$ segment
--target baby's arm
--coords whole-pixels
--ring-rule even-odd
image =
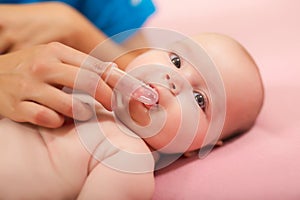
[[[141,138],[130,136],[129,132],[126,134],[122,132],[120,126],[122,125],[117,126],[111,118],[113,116],[102,114],[99,120],[99,124],[103,133],[103,138],[99,139],[100,143],[93,152],[93,158],[89,164],[90,172],[86,180],[78,197],[78,199],[116,199],[120,200],[125,199],[133,200],[136,199],[151,199],[154,191],[154,177],[153,173],[154,169],[154,160],[150,150]]]
[[[105,199],[132,200],[151,199],[154,191],[154,178],[152,172],[144,173],[137,173],[137,174],[118,171],[104,165],[98,164],[93,170],[87,179],[78,197],[79,200],[84,199]]]

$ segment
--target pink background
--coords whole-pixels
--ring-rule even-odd
[[[258,64],[263,77],[266,93],[265,104],[256,124],[252,130],[222,147],[216,149],[204,160],[193,158],[180,160],[168,167],[158,172],[156,176],[156,189],[154,199],[160,200],[165,199],[231,199],[262,199],[266,200],[287,199],[300,199],[300,110],[299,106],[300,96],[300,34],[300,0],[254,0],[250,1],[230,0],[225,1],[215,0],[154,0],[157,6],[157,13],[147,22],[146,26],[172,29],[188,35],[204,32],[217,32],[230,35],[244,45],[254,58]]]

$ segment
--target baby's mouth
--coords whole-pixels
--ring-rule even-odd
[[[148,85],[144,83],[143,84],[138,86],[138,88],[137,88],[130,94],[132,98],[144,104],[149,105],[153,105],[157,102],[159,97],[157,91],[153,89],[153,88]]]
[[[138,125],[143,126],[148,126],[151,121],[150,114],[150,110],[152,110],[152,111],[159,107],[159,100],[154,104],[149,104],[143,103],[135,99],[131,99],[129,102],[129,112],[131,117]],[[154,85],[146,83],[146,85],[152,88],[153,89],[159,94],[157,89]]]
[[[157,107],[159,104],[159,92],[157,88],[152,84],[148,83],[147,85],[153,89],[154,90],[155,90],[158,95],[157,102],[156,100],[155,104],[150,105],[148,104],[143,103],[143,104],[148,110],[153,107]]]

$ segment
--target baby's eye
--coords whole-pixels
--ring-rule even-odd
[[[204,95],[205,94],[199,93],[201,92],[194,91],[193,94],[194,92],[194,97],[196,101],[200,108],[204,111],[206,110],[206,99]]]
[[[170,59],[172,63],[173,63],[175,67],[180,68],[181,66],[181,61],[179,56],[173,53],[170,54]]]

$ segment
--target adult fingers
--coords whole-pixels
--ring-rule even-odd
[[[87,92],[87,93],[93,97],[103,105],[107,110],[111,110],[111,106],[112,90],[105,82],[101,77],[94,73],[89,71],[89,70],[80,69],[79,73],[78,73],[75,81],[73,87],[78,90]]]
[[[59,48],[63,48],[63,50],[59,51],[55,50],[57,57],[59,57],[58,59],[61,60],[60,57],[59,56],[64,49],[65,49],[65,45],[62,44],[57,42],[53,42],[54,39],[53,38],[49,38],[48,34],[47,34],[43,31],[38,31],[34,29],[37,27],[33,27],[29,25],[30,26],[27,26],[23,27],[21,34],[18,35],[18,41],[21,41],[19,42],[14,44],[13,47],[11,47],[10,51],[14,51],[18,50],[32,46],[50,43],[52,42],[52,45],[49,44],[47,45],[56,47],[54,49],[58,47]],[[34,37],[32,37],[32,33],[35,32],[37,32],[36,33]],[[70,49],[68,48],[67,48],[68,50]]]
[[[6,31],[6,34],[11,42],[11,46],[9,48],[9,52],[12,52],[29,47],[34,45],[36,45],[31,42],[33,40],[31,39],[37,37],[32,37],[32,33],[33,33],[31,29],[32,29],[31,26],[33,25],[22,26],[22,31],[17,32],[15,31]],[[38,33],[37,35],[39,35]]]
[[[6,53],[11,47],[12,46],[12,42],[8,39],[4,33],[0,32],[0,54]]]
[[[69,65],[59,63],[61,64],[54,64],[51,68],[51,73],[50,71],[51,76],[49,76],[47,80],[50,84],[54,84],[61,85],[88,93],[89,95],[93,97],[103,105],[107,110],[111,110],[111,102],[112,90],[99,75],[95,73],[88,70],[83,69],[79,69]],[[62,69],[58,71],[54,69]]]
[[[34,89],[31,94],[28,98],[33,101],[46,106],[49,108],[54,110],[66,116],[73,118],[77,120],[84,121],[90,119],[92,115],[92,111],[88,105],[81,102],[77,99],[72,97],[71,95],[64,92],[63,91],[51,86],[52,85],[45,85],[40,89]]]
[[[14,120],[20,122],[30,122],[30,123],[49,128],[56,128],[60,127],[63,123],[65,118],[54,111],[42,105],[29,101],[23,101],[17,106],[16,111],[17,115],[10,117]]]
[[[61,43],[55,42],[48,44],[50,45],[55,49],[56,55],[59,60],[64,63],[78,67],[80,67],[83,62],[90,56],[86,54],[70,47]]]
[[[110,62],[104,62],[92,56],[86,54],[77,50],[62,44],[58,43],[54,43],[54,45],[56,45],[61,46],[58,48],[62,48],[62,51],[60,50],[57,55],[61,62],[88,70],[96,73],[100,75],[109,67],[116,64]]]

